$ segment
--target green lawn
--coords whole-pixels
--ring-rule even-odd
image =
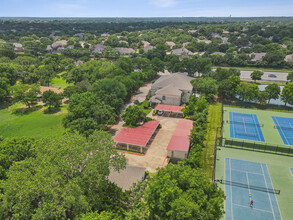
[[[17,136],[23,136],[39,138],[49,136],[60,136],[66,131],[62,125],[62,119],[67,111],[67,106],[62,107],[60,111],[54,114],[45,114],[44,111],[47,108],[40,106],[36,106],[33,110],[29,111],[21,104],[18,103],[14,105],[6,108],[0,108],[0,136],[8,137]]]
[[[58,77],[53,78],[50,84],[50,86],[58,88],[63,89],[70,85],[71,85],[73,84],[68,84],[65,79],[62,78],[62,76],[58,76]]]
[[[212,179],[214,160],[214,149],[217,132],[217,128],[221,125],[221,103],[214,103],[209,105],[208,124],[205,145],[207,147],[203,148],[201,162],[202,169],[210,179]]]

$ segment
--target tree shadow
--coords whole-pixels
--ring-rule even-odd
[[[40,110],[43,106],[41,105],[34,105],[36,106],[32,106],[31,108],[23,107],[25,108],[18,108],[13,110],[12,113],[13,114],[17,116],[27,115],[33,112]]]
[[[61,111],[61,107],[55,107],[53,108],[48,108],[44,110],[44,114],[55,114]]]

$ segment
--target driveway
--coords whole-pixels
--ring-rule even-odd
[[[157,134],[155,138],[145,155],[137,155],[125,153],[125,155],[128,160],[129,164],[131,164],[145,167],[148,171],[152,173],[156,172],[156,169],[167,165],[166,156],[167,158],[167,147],[176,128],[179,121],[179,119],[173,118],[168,118],[160,117],[154,116],[156,117],[152,117],[156,120],[159,120],[162,127]]]

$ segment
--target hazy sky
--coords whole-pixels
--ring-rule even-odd
[[[188,17],[200,17],[227,16],[232,15],[232,17],[267,16],[293,16],[293,0],[0,0],[0,17],[6,16],[31,17],[179,17],[183,16]]]

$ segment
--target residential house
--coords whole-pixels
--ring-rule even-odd
[[[170,46],[171,50],[176,44],[174,42],[170,41],[166,41],[165,44],[165,45]]]
[[[116,47],[118,48],[114,48],[122,55],[120,56],[129,56],[135,53],[135,50],[131,48]]]
[[[106,38],[110,36],[111,35],[107,33],[103,33],[102,35],[101,33],[101,37],[102,37]]]
[[[96,54],[96,53],[99,54],[103,54],[103,53],[105,49],[107,47],[101,44],[95,44],[97,45],[93,45],[90,49],[91,53]]]
[[[266,54],[267,53],[251,53],[250,55],[251,59],[251,63],[252,61],[253,63],[262,61]]]
[[[145,53],[149,51],[150,50],[154,49],[155,47],[156,46],[148,45],[144,47],[144,51]]]
[[[288,63],[288,64],[293,65],[293,54],[289,54],[291,55],[287,55],[284,60]]]
[[[24,49],[21,43],[13,43],[15,53],[16,52],[22,52]]]
[[[188,30],[188,33],[196,33],[198,31],[196,30]]]
[[[215,52],[210,55],[216,55],[225,56],[225,53],[221,52]]]
[[[57,41],[52,44],[47,46],[46,50],[51,53],[54,53],[59,52],[65,49],[66,45],[67,45],[67,41],[65,40],[60,40],[58,41]]]
[[[193,87],[190,82],[195,78],[190,77],[183,73],[173,73],[175,74],[161,76],[152,86],[151,89],[151,97],[150,102],[153,106],[156,104],[161,104],[168,105],[179,106],[183,103],[187,103],[191,94],[192,94]]]
[[[175,49],[171,51],[171,54],[177,55],[181,57],[191,57],[195,54],[184,47],[183,48]]]
[[[222,33],[225,34],[229,34],[230,32],[225,30],[224,29]]]

